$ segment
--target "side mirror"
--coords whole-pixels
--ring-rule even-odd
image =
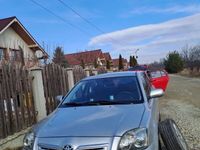
[[[63,99],[65,97],[63,95],[59,95],[55,97],[55,99],[58,105]]]
[[[150,94],[150,98],[155,98],[160,97],[164,95],[164,91],[161,89],[154,89],[152,90],[151,90]]]

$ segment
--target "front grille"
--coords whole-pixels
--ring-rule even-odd
[[[51,145],[43,144],[39,144],[38,146],[38,150],[62,150],[62,148],[57,147],[59,146]]]
[[[77,150],[107,150],[108,149],[108,145],[106,144],[100,144],[96,145],[86,145],[78,147]]]
[[[63,150],[61,149],[51,148],[43,147],[39,147],[39,150]],[[94,148],[92,149],[83,149],[86,150],[106,150],[103,148]]]
[[[103,144],[99,145],[94,145],[80,146],[78,148],[72,149],[75,150],[108,150],[107,147],[107,145]],[[64,147],[55,146],[55,145],[40,144],[38,146],[38,150],[65,150]]]
[[[86,150],[106,150],[103,148],[91,148],[89,149],[83,149]]]
[[[43,147],[39,147],[39,150],[59,150],[57,149],[47,148]]]

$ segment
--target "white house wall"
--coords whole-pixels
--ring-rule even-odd
[[[10,27],[9,28],[5,30],[1,35],[0,33],[0,47],[6,48],[15,49],[19,50],[19,46],[23,49],[24,55],[25,60],[29,59],[33,59],[34,57],[34,53],[28,46],[22,38]]]

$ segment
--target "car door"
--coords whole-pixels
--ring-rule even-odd
[[[161,73],[161,82],[162,80],[161,88],[165,91],[167,87],[169,81],[169,77],[167,72],[163,70],[164,71],[160,71]]]
[[[163,81],[162,82],[163,78],[162,80],[161,76],[162,78],[161,73],[160,71],[152,71],[151,74],[151,81],[152,85],[156,88],[161,88],[162,83]]]
[[[169,78],[167,72],[158,70],[156,71],[152,71],[151,74],[151,81],[152,85],[156,88],[160,88],[164,90],[165,92],[168,82]]]
[[[146,73],[142,73],[141,76],[142,82],[147,99],[148,103],[147,104],[148,110],[147,108],[148,114],[147,112],[148,116],[147,118],[150,120],[147,121],[148,123],[147,127],[148,125],[149,136],[151,140],[155,140],[153,141],[155,142],[149,141],[155,144],[153,147],[156,149],[158,149],[158,111],[159,113],[158,108],[158,101],[156,99],[148,97],[150,96],[150,94],[151,90],[155,89],[153,88]]]

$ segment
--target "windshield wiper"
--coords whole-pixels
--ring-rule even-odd
[[[100,100],[96,101],[91,101],[83,103],[81,104],[86,105],[103,105],[116,104],[127,104],[132,102],[128,101],[115,101],[103,100]]]
[[[99,101],[95,101],[81,102],[68,102],[61,105],[61,107],[67,107],[80,106],[84,106],[99,105],[108,105],[123,104],[129,104],[133,102],[131,101],[116,101],[102,100],[97,100]]]
[[[83,104],[84,103],[72,102],[68,102],[61,105],[62,106],[82,106]]]

